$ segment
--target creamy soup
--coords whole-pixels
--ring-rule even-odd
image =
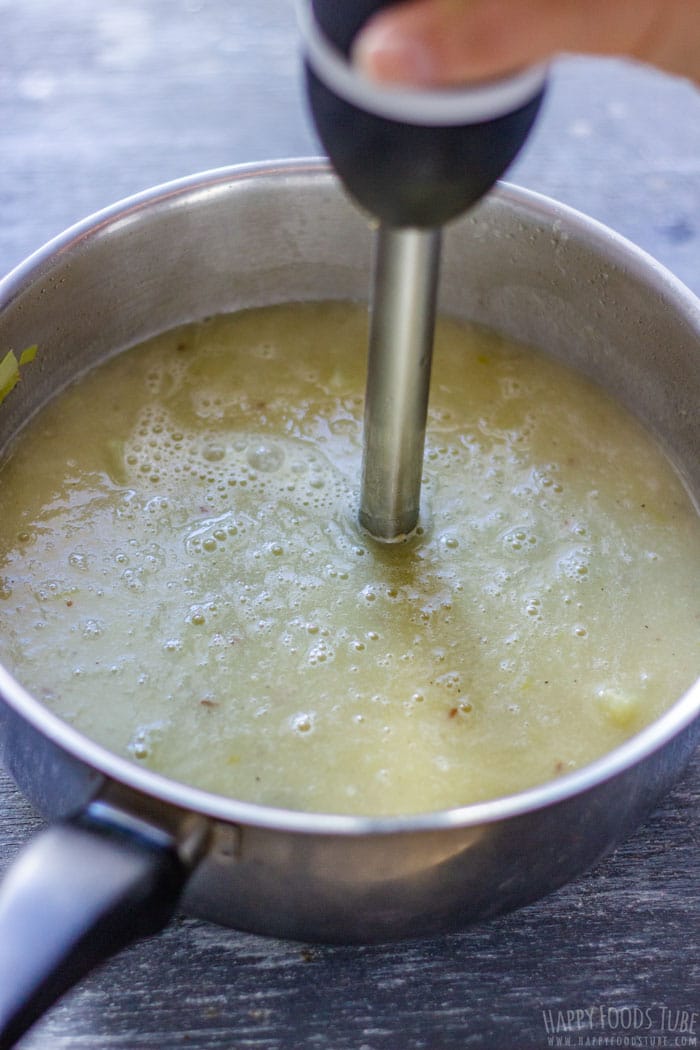
[[[59,396],[23,433],[0,475],[0,658],[16,677],[59,715],[113,751],[184,782],[237,798],[298,809],[341,813],[390,814],[425,811],[502,796],[556,777],[593,761],[657,717],[700,673],[700,520],[675,472],[638,425],[600,390],[545,357],[482,330],[443,320],[439,327],[428,425],[421,524],[411,540],[380,546],[357,526],[367,317],[358,305],[313,303],[247,311],[170,332],[108,362]]]

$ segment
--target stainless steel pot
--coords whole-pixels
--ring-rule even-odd
[[[162,927],[177,906],[197,915],[246,930],[302,940],[375,941],[442,931],[522,905],[556,888],[597,859],[646,815],[684,767],[700,735],[700,681],[654,724],[610,754],[582,770],[512,797],[422,816],[370,819],[282,811],[207,794],[147,771],[96,745],[56,718],[0,667],[0,744],[5,765],[28,797],[54,824],[34,838],[9,873],[0,892],[0,1046],[10,1046],[40,1012],[92,965],[135,937]],[[0,353],[37,343],[42,350],[28,378],[0,405],[0,450],[45,401],[84,369],[164,329],[212,314],[291,299],[366,298],[371,254],[371,231],[322,162],[302,161],[221,170],[154,189],[86,220],[40,251],[0,284]],[[442,283],[442,308],[538,346],[599,382],[646,422],[700,499],[700,303],[667,272],[617,235],[553,202],[506,185],[448,231]]]

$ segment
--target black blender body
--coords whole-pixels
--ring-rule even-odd
[[[534,124],[544,93],[544,73],[524,79],[521,96],[513,92],[513,109],[500,92],[489,85],[422,91],[376,85],[376,100],[371,99],[371,89],[361,98],[348,96],[342,83],[332,81],[313,53],[307,32],[306,80],[309,104],[319,138],[346,189],[366,211],[390,226],[437,227],[458,216],[487,193],[514,160]],[[375,13],[388,5],[385,0],[310,0],[305,22],[346,60],[349,70],[352,44],[361,27]],[[434,114],[411,115],[412,100],[418,95],[429,96],[435,101]],[[464,100],[463,117],[459,117],[460,99]],[[390,113],[403,110],[400,119]],[[403,96],[404,106],[394,104]]]

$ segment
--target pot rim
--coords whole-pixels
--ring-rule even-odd
[[[700,678],[663,715],[627,741],[585,767],[512,795],[448,809],[396,816],[373,817],[298,811],[246,802],[196,788],[137,765],[88,738],[43,706],[0,664],[0,698],[60,748],[107,777],[149,797],[225,822],[313,835],[371,836],[483,825],[543,809],[594,788],[633,767],[656,752],[700,717]],[[0,280],[0,312],[29,286],[50,272],[53,257],[66,254],[74,245],[165,200],[257,177],[310,175],[330,181],[337,181],[326,159],[313,157],[250,163],[219,168],[170,181],[122,199],[82,219],[38,249]],[[606,258],[645,282],[651,282],[700,339],[700,300],[672,273],[642,249],[595,219],[541,194],[502,181],[490,194],[523,214],[534,215],[603,252]]]

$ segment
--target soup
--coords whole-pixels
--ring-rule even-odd
[[[310,811],[387,815],[435,810],[510,794],[585,766],[654,720],[695,680],[700,669],[700,520],[679,477],[640,426],[596,387],[541,354],[480,329],[443,319],[438,326],[426,445],[421,521],[414,535],[400,545],[381,545],[357,526],[367,328],[366,309],[348,303],[286,304],[209,320],[162,335],[102,365],[60,395],[25,429],[0,474],[0,658],[21,682],[61,717],[112,750],[178,780],[239,799]]]

